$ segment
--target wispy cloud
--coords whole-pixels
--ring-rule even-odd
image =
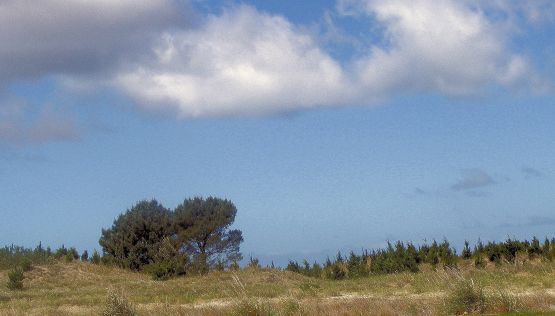
[[[526,166],[521,169],[521,170],[524,174],[526,179],[536,178],[544,176],[542,175],[544,174],[540,171],[534,168],[527,166]]]
[[[75,121],[67,116],[54,111],[52,107],[48,106],[37,109],[26,104],[18,100],[0,101],[0,144],[3,143],[19,145],[38,144],[63,141],[76,141],[80,139],[80,132]]]
[[[451,187],[452,190],[457,191],[462,191],[475,189],[490,186],[496,184],[496,181],[488,173],[481,169],[466,169],[462,170],[462,177],[455,183]]]

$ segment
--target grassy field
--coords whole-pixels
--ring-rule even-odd
[[[105,266],[79,262],[61,263],[37,266],[25,274],[24,289],[19,291],[6,289],[7,271],[0,272],[0,315],[101,315],[107,304],[108,293],[127,300],[136,310],[139,315],[428,315],[476,312],[492,314],[525,315],[529,313],[548,313],[555,308],[555,267],[553,263],[533,262],[517,265],[507,265],[479,270],[462,265],[459,271],[434,271],[424,268],[422,272],[372,276],[353,280],[334,281],[310,278],[286,271],[267,269],[248,269],[232,272],[216,272],[203,276],[189,276],[162,282],[153,280],[147,275]]]

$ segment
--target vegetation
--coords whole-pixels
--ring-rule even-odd
[[[333,261],[328,258],[322,267],[318,262],[311,265],[305,260],[302,265],[292,260],[287,266],[286,270],[302,274],[306,276],[336,280],[366,277],[370,274],[386,274],[406,272],[418,272],[424,264],[434,269],[440,268],[445,269],[458,269],[458,265],[462,262],[473,261],[476,268],[485,268],[488,263],[498,265],[505,263],[514,264],[518,261],[539,259],[550,261],[555,257],[555,240],[545,239],[542,245],[535,236],[531,242],[514,240],[510,238],[503,242],[489,242],[485,245],[479,240],[472,251],[469,244],[466,240],[462,252],[458,257],[456,250],[452,248],[447,240],[440,243],[434,241],[430,244],[424,243],[417,247],[411,243],[404,243],[399,241],[394,244],[388,242],[387,248],[369,251],[364,251],[359,255],[352,252],[345,259],[340,252]]]
[[[116,219],[110,229],[103,229],[99,242],[103,249],[106,263],[112,263],[118,266],[136,271],[149,271],[155,280],[164,280],[176,275],[184,274],[190,272],[203,274],[212,269],[224,267],[236,264],[242,258],[239,249],[240,244],[243,240],[241,231],[228,229],[234,221],[237,210],[231,201],[212,197],[206,199],[198,198],[187,199],[173,211],[166,208],[155,200],[139,202]]]
[[[119,294],[111,288],[108,292],[106,306],[102,314],[104,316],[133,316],[137,315],[134,306],[130,304],[125,296]]]
[[[8,277],[7,288],[11,290],[19,290],[23,288],[23,282],[24,276],[23,271],[21,268],[17,267],[8,272]]]
[[[541,241],[535,237],[528,241],[509,239],[502,242],[478,242],[473,246],[465,240],[460,256],[447,240],[418,244],[400,242],[390,243],[384,248],[337,255],[323,263],[290,261],[284,269],[273,266],[263,268],[258,259],[251,257],[244,268],[240,267],[241,254],[238,247],[243,240],[241,230],[231,229],[237,210],[231,201],[210,197],[187,199],[173,211],[164,207],[155,200],[141,201],[116,218],[111,228],[102,230],[100,242],[103,252],[84,250],[80,255],[76,248],[62,246],[54,251],[39,244],[33,249],[11,245],[0,249],[0,281],[7,285],[0,293],[0,314],[33,314],[48,315],[71,314],[138,315],[146,314],[175,315],[346,315],[385,314],[390,315],[427,314],[501,313],[527,311],[549,311],[555,304],[555,262],[555,239]]]
[[[191,275],[173,278],[164,282],[155,281],[148,275],[113,266],[99,265],[78,261],[67,263],[63,260],[37,266],[25,274],[24,291],[12,291],[4,287],[0,289],[0,315],[100,315],[107,309],[108,303],[119,301],[114,299],[107,300],[109,288],[120,298],[124,298],[137,315],[237,315],[246,310],[259,310],[264,315],[434,315],[461,313],[467,306],[476,312],[480,309],[487,314],[510,312],[549,312],[555,300],[552,290],[555,286],[555,263],[538,258],[513,264],[503,263],[498,266],[490,263],[485,269],[476,269],[471,260],[459,262],[458,270],[433,269],[429,264],[422,264],[418,273],[406,272],[391,274],[371,274],[367,277],[338,280],[308,277],[280,269],[260,268],[247,268],[225,272],[214,271],[201,276]],[[472,291],[461,291],[456,288],[472,282],[475,286]],[[484,294],[483,299],[467,301],[480,291]],[[6,273],[0,273],[0,282],[6,284],[8,278]],[[126,304],[111,304],[118,307]]]
[[[237,210],[231,201],[210,197],[206,199],[199,198],[187,199],[175,209],[174,222],[179,243],[187,252],[191,254],[193,265],[193,269],[201,273],[205,273],[219,262],[228,265],[231,263],[240,261],[242,257],[239,251],[240,244],[243,240],[242,233],[240,230],[229,230],[229,226],[234,222]]]

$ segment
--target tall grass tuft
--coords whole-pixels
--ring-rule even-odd
[[[477,313],[483,313],[486,308],[486,299],[482,285],[477,284],[471,279],[462,279],[455,283],[448,296],[447,301],[447,308],[449,313],[460,315],[460,314]]]
[[[134,307],[127,299],[123,294],[118,294],[114,289],[109,289],[107,298],[106,305],[102,314],[104,316],[134,316],[138,315]]]

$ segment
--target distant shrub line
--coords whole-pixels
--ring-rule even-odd
[[[360,254],[351,253],[344,257],[340,252],[332,261],[329,257],[324,264],[315,263],[311,264],[306,260],[301,264],[295,261],[290,261],[285,269],[311,277],[339,280],[347,278],[356,278],[365,277],[371,274],[385,274],[405,272],[419,272],[422,264],[427,264],[434,268],[457,269],[461,260],[472,260],[476,268],[484,268],[489,262],[496,265],[504,263],[514,263],[518,260],[527,260],[540,259],[552,261],[555,256],[555,238],[550,240],[546,238],[542,244],[535,236],[531,241],[510,239],[503,242],[489,242],[485,245],[479,240],[471,250],[469,243],[466,241],[460,256],[447,240],[440,243],[434,241],[430,244],[425,243],[416,247],[413,243],[404,243],[399,241],[394,244],[389,242],[386,248],[377,250],[365,251]]]
[[[339,252],[333,260],[329,258],[322,264],[315,262],[311,264],[305,259],[302,263],[291,260],[284,269],[310,277],[337,280],[366,277],[372,274],[388,274],[406,272],[419,272],[424,263],[435,269],[457,269],[461,261],[471,262],[476,268],[484,268],[488,264],[496,266],[527,260],[543,260],[552,261],[555,257],[555,238],[541,242],[535,236],[531,241],[525,240],[508,239],[502,242],[489,242],[485,244],[479,240],[472,248],[466,240],[460,255],[447,241],[427,243],[416,246],[412,243],[395,242],[382,249],[366,250],[359,254],[352,252],[345,256]],[[62,261],[69,262],[76,260],[97,264],[119,266],[109,254],[102,255],[95,249],[90,257],[86,249],[80,255],[74,247],[66,248],[63,244],[59,249],[44,248],[41,243],[33,249],[13,245],[0,248],[0,269],[10,269],[7,286],[11,289],[22,289],[23,273],[32,269],[33,265],[49,264]],[[162,243],[158,251],[160,258],[153,264],[146,265],[142,271],[150,274],[156,279],[163,280],[186,272],[175,269],[187,269],[187,266],[182,266],[178,255],[169,240]],[[236,261],[227,266],[223,261],[216,261],[210,270],[221,271],[240,268]],[[245,268],[261,269],[261,265],[257,259],[251,257]],[[273,264],[269,268],[277,269]]]

